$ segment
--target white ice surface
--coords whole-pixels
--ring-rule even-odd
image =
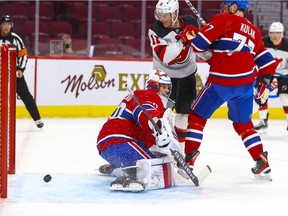
[[[185,181],[180,177],[176,176],[176,186],[168,189],[146,191],[142,193],[127,193],[108,191],[109,183],[115,178],[99,175],[96,169],[105,162],[98,154],[95,146],[98,132],[105,120],[104,118],[51,118],[44,119],[45,125],[43,130],[38,130],[31,119],[17,119],[16,135],[17,147],[16,174],[9,177],[8,199],[0,199],[0,216],[76,216],[104,215],[111,216],[164,215],[189,215],[246,216],[250,215],[269,216],[288,216],[288,134],[285,121],[270,120],[267,135],[261,135],[265,148],[269,153],[269,162],[272,169],[273,182],[255,180],[250,170],[254,163],[244,147],[240,139],[234,131],[231,122],[225,119],[209,119],[204,132],[204,139],[200,149],[201,153],[196,161],[195,174],[206,164],[211,166],[213,172],[200,187],[196,188],[192,183]],[[52,175],[52,180],[48,183],[43,182],[43,177],[48,173]]]

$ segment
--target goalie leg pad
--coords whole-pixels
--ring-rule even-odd
[[[137,181],[142,181],[145,186],[145,189],[149,189],[150,190],[155,189],[168,188],[176,184],[175,183],[173,176],[174,175],[173,171],[174,165],[173,166],[174,160],[173,156],[164,156],[166,157],[151,159],[146,159],[138,160],[136,164],[137,167],[139,167],[137,170]]]
[[[183,152],[183,149],[180,144],[176,133],[174,129],[173,122],[173,113],[171,109],[167,109],[164,114],[163,117],[163,122],[165,129],[169,136],[173,144],[170,148],[171,149],[181,152]]]
[[[175,116],[175,120],[174,120],[175,122],[174,127],[175,131],[177,134],[179,141],[179,142],[184,143],[185,141],[186,132],[188,123],[188,114],[182,114],[176,113]]]
[[[174,128],[176,133],[178,137],[179,142],[181,143],[185,143],[185,141],[186,133],[187,129],[182,129],[175,126]]]
[[[176,113],[174,118],[175,124],[177,128],[185,130],[187,129],[188,121],[188,114],[184,114]]]

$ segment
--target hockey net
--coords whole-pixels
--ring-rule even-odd
[[[16,47],[13,45],[2,44],[0,51],[0,102],[1,106],[0,111],[0,164],[1,171],[0,176],[0,192],[1,198],[7,198],[8,174],[15,174],[15,126],[16,122],[15,118],[16,112]]]

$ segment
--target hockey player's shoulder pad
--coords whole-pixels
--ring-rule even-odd
[[[181,17],[184,22],[184,26],[191,25],[198,27],[199,27],[199,26],[196,19],[192,16],[188,15],[183,15],[185,16],[181,16]]]
[[[211,18],[210,22],[212,22],[216,20],[223,20],[223,24],[225,20],[227,20],[231,19],[231,15],[228,13],[219,13],[215,15]]]
[[[158,35],[156,36],[163,38],[167,35],[172,31],[170,28],[164,28],[161,22],[157,20],[152,24],[152,25],[150,29]]]
[[[279,49],[284,51],[287,52],[288,52],[288,38],[287,37],[283,37],[282,40],[282,47]]]
[[[273,44],[268,35],[267,35],[262,38],[262,39],[266,48],[273,48],[274,47]]]
[[[158,100],[158,96],[160,98],[157,93],[157,90],[155,89],[148,89],[146,90],[135,90],[134,93],[137,98],[141,101],[146,101],[155,100],[156,97]]]

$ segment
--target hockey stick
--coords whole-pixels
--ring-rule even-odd
[[[140,106],[144,113],[152,124],[153,124],[154,127],[161,136],[162,133],[159,127],[148,113],[144,106],[143,106],[135,95],[133,91],[129,88],[127,84],[126,83],[126,87],[129,93],[133,98],[139,106]]]
[[[275,72],[277,73],[274,73],[280,77],[282,77],[288,79],[288,76],[286,75],[284,75],[280,73]]]
[[[179,151],[170,149],[171,152],[178,164],[180,164],[182,167],[184,171],[194,184],[197,188],[199,185],[199,181],[198,177],[194,174],[192,170],[185,161],[184,157],[182,155]],[[126,87],[129,93],[135,101],[141,108],[149,120],[153,125],[159,134],[162,134],[161,130],[152,118],[148,113],[145,108],[140,102],[132,90],[126,84]],[[206,171],[202,171],[201,178],[201,183],[211,172],[211,170],[209,166],[207,166]],[[208,168],[208,173],[207,171]]]
[[[206,25],[206,22],[204,20],[193,5],[189,0],[185,0],[186,3],[192,11],[197,17],[201,23],[203,27],[204,26]]]

